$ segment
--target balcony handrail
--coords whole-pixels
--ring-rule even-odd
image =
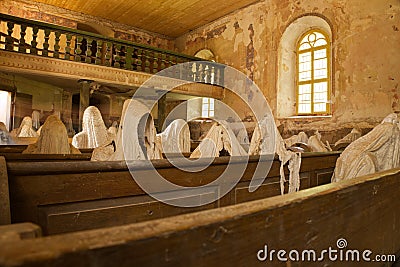
[[[52,29],[66,33],[73,33],[81,35],[84,35],[112,42],[115,42],[133,46],[140,48],[152,50],[177,56],[183,58],[185,58],[191,61],[204,61],[204,59],[180,53],[175,51],[164,49],[159,48],[146,45],[112,37],[102,36],[104,35],[94,33],[66,27],[48,23],[46,23],[34,20],[30,20],[1,13],[0,14],[0,20],[7,20],[23,24],[28,24],[29,26],[34,25],[39,26],[44,28],[48,28]]]
[[[3,50],[25,54],[98,65],[142,72],[154,74],[162,70],[167,69],[166,74],[176,78],[193,82],[197,82],[216,85],[223,87],[224,79],[224,69],[223,65],[191,56],[168,50],[162,49],[102,35],[56,25],[26,19],[4,14],[0,14],[0,21],[5,23],[5,29],[0,27],[0,50]],[[190,71],[186,69],[172,70],[168,69],[170,66],[187,62],[192,62]]]

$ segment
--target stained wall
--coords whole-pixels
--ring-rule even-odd
[[[229,15],[177,38],[176,45],[179,51],[192,55],[204,48],[212,50],[216,56],[217,61],[234,67],[253,79],[265,95],[275,115],[277,114],[277,97],[278,53],[279,43],[286,28],[296,19],[306,15],[315,15],[321,17],[330,25],[332,32],[332,51],[333,55],[332,74],[332,116],[316,118],[305,118],[291,117],[277,118],[277,124],[290,133],[301,129],[326,131],[351,128],[357,126],[364,128],[373,127],[391,112],[400,111],[399,93],[400,71],[400,1],[396,0],[303,0],[293,1],[267,0],[237,11]],[[243,104],[239,109],[243,118],[248,111]],[[228,104],[234,102],[233,97],[228,94],[224,100]]]

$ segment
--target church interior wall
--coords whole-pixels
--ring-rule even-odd
[[[352,1],[330,0],[308,1],[287,1],[271,0],[249,6],[177,38],[176,45],[180,52],[191,54],[206,47],[215,53],[217,61],[236,68],[254,80],[266,97],[276,117],[277,110],[278,46],[285,29],[296,19],[306,15],[316,15],[325,19],[331,26],[333,38],[332,43],[333,62],[332,67],[332,116],[299,118],[295,116],[280,118],[276,121],[288,134],[301,130],[316,130],[325,131],[349,129],[356,126],[367,129],[377,124],[388,114],[400,110],[398,101],[400,73],[397,71],[400,61],[398,57],[393,56],[400,48],[400,19],[398,15],[400,8],[400,2],[392,0]],[[229,95],[223,101],[232,102]]]

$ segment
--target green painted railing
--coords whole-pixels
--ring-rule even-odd
[[[66,60],[111,67],[154,74],[173,65],[186,62],[193,62],[191,70],[171,73],[172,77],[178,78],[186,80],[211,84],[223,85],[223,66],[210,62],[205,62],[198,58],[174,52],[114,38],[106,37],[101,35],[68,28],[31,20],[24,19],[0,13],[0,50],[12,51],[20,53]]]

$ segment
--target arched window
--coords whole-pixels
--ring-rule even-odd
[[[330,55],[330,50],[329,46],[330,42],[326,34],[319,30],[311,30],[302,35],[297,44],[297,115],[328,114],[330,113],[330,81],[329,77]]]
[[[323,116],[332,114],[332,105],[330,99],[333,89],[331,68],[333,60],[331,47],[332,39],[332,30],[330,25],[326,19],[313,14],[299,17],[289,24],[282,35],[278,49],[278,68],[277,91],[277,117],[281,119],[307,115],[310,116]],[[326,86],[317,82],[327,82],[327,96],[325,101],[323,90]],[[316,52],[322,50],[326,52],[325,61],[323,55]],[[317,75],[328,74],[324,79]],[[319,64],[325,64],[326,61],[326,67],[322,68]],[[310,57],[314,56],[313,61]],[[310,76],[307,81],[307,75]],[[318,38],[322,39],[317,42]]]

